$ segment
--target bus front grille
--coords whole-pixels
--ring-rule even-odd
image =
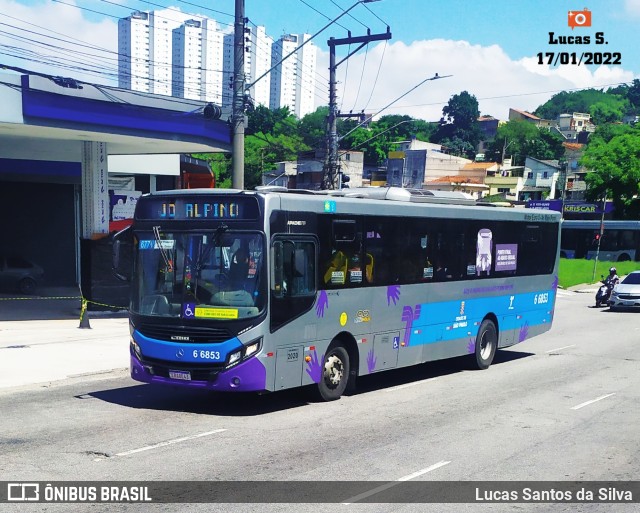
[[[221,328],[197,327],[179,325],[171,326],[142,323],[135,327],[140,333],[146,337],[161,340],[179,343],[216,343],[223,342],[233,337],[228,330]]]
[[[219,374],[224,368],[224,364],[210,365],[212,364],[200,364],[181,362],[170,362],[153,358],[142,357],[140,360],[143,366],[153,375],[169,379],[171,370],[188,371],[192,381],[205,381],[212,382],[216,380]]]

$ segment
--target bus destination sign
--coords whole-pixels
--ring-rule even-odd
[[[252,220],[258,219],[258,205],[255,198],[245,197],[241,198],[207,197],[200,199],[175,197],[171,198],[143,198],[138,202],[136,213],[136,219],[159,220]]]

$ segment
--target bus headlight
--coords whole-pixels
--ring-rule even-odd
[[[249,345],[248,345],[235,352],[230,354],[226,367],[228,368],[233,366],[238,363],[242,360],[246,359],[258,352],[261,346],[262,339],[261,337],[251,342]]]
[[[257,352],[260,346],[260,338],[259,340],[247,346],[245,352],[245,356],[247,357]]]
[[[228,366],[230,366],[238,362],[240,359],[242,355],[242,351],[240,350],[233,353],[229,356],[229,359]]]

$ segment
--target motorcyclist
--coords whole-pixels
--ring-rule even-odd
[[[612,288],[619,282],[619,278],[617,274],[617,270],[615,267],[611,267],[609,271],[609,276],[606,277],[604,283],[609,286],[610,289],[614,289]]]
[[[615,285],[619,282],[619,278],[617,274],[617,270],[615,267],[611,267],[609,271],[609,275],[602,280],[603,285],[598,289],[595,300],[596,304],[596,307],[599,307],[603,304],[607,305],[612,291]]]

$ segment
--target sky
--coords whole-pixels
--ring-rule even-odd
[[[593,87],[603,89],[640,78],[640,53],[639,49],[640,0],[381,0],[357,5],[313,39],[319,51],[315,93],[316,106],[328,104],[329,51],[327,39],[354,36],[385,33],[388,27],[393,37],[387,42],[371,43],[338,66],[338,105],[342,112],[350,111],[385,114],[403,114],[435,122],[442,116],[442,109],[453,95],[466,91],[478,98],[481,114],[507,120],[509,108],[532,111],[560,91]],[[159,10],[165,7],[216,19],[223,30],[232,30],[235,0],[0,0],[0,63],[40,72],[77,78],[91,82],[116,85],[104,72],[115,68],[117,44],[117,19],[128,16],[133,10]],[[269,36],[277,40],[282,34],[316,33],[354,4],[357,0],[245,0],[245,14],[251,25],[264,25]],[[56,69],[48,64],[51,55],[64,55],[54,48],[37,45],[34,41],[63,46],[75,41],[75,52],[103,67],[100,73],[85,73],[81,70]],[[597,54],[593,58],[598,62],[608,54],[620,64],[585,65],[586,53]],[[546,61],[550,52],[553,60],[559,52],[569,52],[550,65]],[[347,45],[338,48],[338,61],[346,55]],[[573,55],[583,63],[561,64],[563,58],[573,60]],[[559,44],[573,36],[575,44]],[[92,44],[112,53],[96,52]],[[601,34],[602,44],[596,44],[597,34]],[[437,75],[443,78],[422,82]]]

